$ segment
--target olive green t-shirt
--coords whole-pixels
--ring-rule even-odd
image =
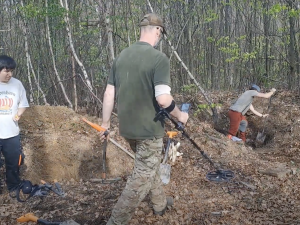
[[[115,85],[120,135],[129,139],[147,139],[160,138],[164,136],[164,127],[163,123],[159,121],[155,122],[154,119],[159,108],[155,96],[155,86],[161,84],[170,85],[170,64],[168,59],[165,54],[155,49],[149,44],[145,42],[138,42],[123,50],[120,54],[114,61],[112,69],[109,77],[108,84]]]

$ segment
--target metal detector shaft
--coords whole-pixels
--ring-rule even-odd
[[[184,125],[175,121],[173,118],[172,119],[168,113],[168,119],[170,119],[173,124],[174,124],[176,129],[180,131],[194,146],[195,148],[196,146],[197,150],[199,150],[202,156],[209,161],[212,166],[217,169],[218,169],[214,163],[206,154],[196,143],[193,139],[191,139],[189,135],[185,132],[184,127]]]
[[[201,148],[196,144],[194,140],[190,138],[188,134],[184,131],[182,131],[182,133],[185,137],[189,139],[194,146],[195,148],[196,146],[197,150],[199,150],[203,157],[208,160],[213,167],[217,169],[219,169],[214,163],[206,154],[202,149],[201,151]]]
[[[199,150],[202,156],[209,161],[209,163],[218,171],[213,172],[209,172],[206,176],[208,180],[216,182],[227,182],[233,178],[234,177],[234,173],[232,171],[228,170],[224,170],[217,167],[216,165],[196,143],[193,139],[191,139],[189,135],[185,132],[183,124],[174,120],[165,109],[160,109],[160,110],[157,114],[154,119],[154,121],[163,120],[167,118],[174,124],[176,129],[182,133],[193,145],[198,150]]]

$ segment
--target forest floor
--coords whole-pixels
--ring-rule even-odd
[[[299,151],[300,141],[300,101],[298,93],[279,91],[272,99],[269,110],[270,116],[264,121],[250,113],[247,117],[249,122],[247,143],[244,145],[227,139],[223,133],[228,129],[229,121],[226,115],[231,101],[237,97],[238,93],[209,93],[218,104],[219,120],[217,127],[212,126],[210,113],[206,111],[197,112],[197,105],[206,105],[201,95],[191,93],[184,96],[174,97],[193,104],[186,130],[207,155],[216,163],[220,164],[223,168],[235,172],[235,177],[229,182],[217,183],[206,180],[206,173],[215,170],[193,145],[185,138],[180,135],[174,139],[182,144],[178,150],[183,154],[172,167],[171,180],[164,188],[167,195],[173,196],[175,200],[174,206],[163,217],[153,215],[148,196],[136,210],[130,224],[180,225],[223,224],[234,225],[267,224],[300,224],[300,199],[299,193],[300,175],[299,171],[300,161]],[[35,197],[22,204],[9,197],[6,191],[0,196],[0,225],[15,225],[18,217],[30,212],[43,219],[51,221],[63,221],[71,219],[82,225],[106,224],[113,207],[125,186],[127,177],[131,172],[133,165],[133,159],[110,141],[107,153],[107,178],[121,177],[121,181],[111,184],[93,183],[91,178],[101,178],[102,164],[102,148],[95,130],[81,120],[82,116],[97,124],[102,124],[99,118],[89,116],[84,112],[77,113],[65,107],[55,106],[33,106],[26,111],[20,121],[22,143],[26,158],[21,170],[22,177],[38,184],[42,179],[50,183],[57,178],[66,193],[66,197],[60,197],[52,193],[42,199]],[[113,117],[111,137],[127,149],[129,148],[124,139],[119,136],[117,118]],[[266,113],[269,99],[255,99],[253,105],[258,111]],[[267,136],[266,142],[263,146],[255,147],[254,141],[258,132],[264,129]],[[175,129],[169,124],[165,128],[169,130]]]

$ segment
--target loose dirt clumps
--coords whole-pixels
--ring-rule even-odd
[[[20,122],[21,132],[21,136],[23,144],[23,149],[26,156],[26,165],[27,169],[24,172],[24,177],[38,183],[40,179],[48,180],[50,181],[54,179],[61,180],[68,180],[73,179],[77,181],[81,179],[100,178],[102,161],[102,146],[96,130],[92,128],[82,120],[82,116],[67,108],[59,106],[55,107],[47,106],[33,106],[26,111]],[[131,160],[126,160],[125,153],[110,143],[107,149],[107,164],[108,168],[118,168],[107,170],[107,176],[117,176],[128,175],[131,169],[133,164]],[[86,117],[95,123],[102,124],[99,119]]]
[[[131,225],[146,224],[196,225],[203,224],[263,224],[299,224],[300,213],[299,208],[300,203],[299,188],[300,177],[299,172],[299,125],[300,121],[299,104],[299,96],[291,92],[278,91],[272,99],[270,107],[270,116],[265,123],[266,141],[263,147],[258,148],[253,144],[257,133],[263,129],[262,119],[249,113],[247,117],[249,124],[247,131],[248,137],[246,145],[234,142],[226,138],[225,134],[229,124],[227,113],[230,104],[237,97],[238,93],[221,92],[209,93],[218,107],[219,124],[213,125],[210,110],[207,110],[203,96],[196,94],[181,96],[177,98],[192,103],[191,116],[185,129],[200,147],[219,168],[230,170],[235,173],[234,179],[227,183],[219,183],[209,182],[206,178],[206,173],[216,170],[186,138],[180,135],[175,139],[181,143],[178,151],[184,154],[172,166],[170,183],[164,187],[166,193],[175,199],[174,207],[161,217],[153,215],[149,195],[145,198],[137,209],[130,223]],[[52,221],[62,221],[72,219],[81,225],[105,224],[110,216],[112,209],[120,195],[133,166],[133,159],[110,142],[108,147],[107,158],[108,178],[122,177],[121,181],[111,184],[92,183],[90,178],[100,178],[102,169],[102,146],[95,130],[81,120],[82,115],[94,123],[101,124],[101,120],[95,117],[90,117],[83,113],[76,113],[66,107],[42,106],[34,106],[26,111],[20,122],[22,143],[26,157],[21,176],[38,183],[41,178],[50,182],[54,179],[58,179],[66,193],[64,198],[51,194],[42,200],[38,198],[32,198],[25,203],[19,203],[5,194],[0,197],[0,209],[1,225],[16,224],[16,218],[28,212],[34,212],[38,217]],[[118,125],[117,118],[113,117],[112,122],[111,137],[129,150],[128,144],[118,134]],[[256,98],[253,104],[258,111],[265,113],[269,100]],[[173,130],[174,126],[168,122],[166,130]]]

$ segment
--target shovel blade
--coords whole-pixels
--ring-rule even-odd
[[[256,140],[256,142],[263,144],[265,140],[266,136],[263,132],[259,132],[257,135]]]
[[[168,184],[170,180],[171,166],[172,165],[166,164],[160,164],[160,176],[163,183],[164,184]]]

